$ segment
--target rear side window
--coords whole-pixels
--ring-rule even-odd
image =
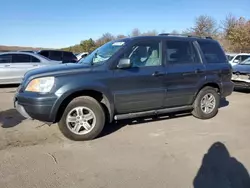
[[[200,61],[198,57],[198,54],[192,43],[193,42],[187,41],[168,40],[166,43],[166,52],[167,62],[170,64],[185,64],[200,63]]]
[[[53,60],[60,61],[62,61],[62,52],[60,51],[50,51],[50,55],[49,58]]]
[[[47,51],[42,51],[40,52],[39,53],[39,54],[45,57],[49,58],[49,52]]]
[[[249,58],[250,56],[250,55],[242,55],[241,60],[241,62]]]
[[[12,54],[12,63],[22,63],[31,62],[31,56],[30,55],[22,54]]]
[[[10,54],[2,54],[4,55],[0,55],[0,63],[11,63],[12,57]]]
[[[203,53],[206,61],[208,63],[227,63],[227,60],[225,55],[222,49],[219,45],[219,44],[215,42],[205,41],[198,41],[198,42]]]
[[[77,59],[75,55],[71,52],[63,52],[63,60],[65,61],[69,60],[68,61],[76,60]]]

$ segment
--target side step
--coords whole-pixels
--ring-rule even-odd
[[[189,106],[185,106],[179,107],[169,108],[154,110],[139,112],[125,114],[115,115],[114,118],[116,120],[129,119],[138,118],[136,117],[151,116],[161,114],[176,112],[179,112],[193,109],[193,106],[191,105]]]

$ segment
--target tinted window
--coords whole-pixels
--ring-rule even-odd
[[[63,52],[63,60],[65,61],[69,60],[67,61],[76,60],[77,59],[75,55],[71,52]]]
[[[237,56],[236,56],[234,60],[238,60],[241,61],[241,56],[239,55]]]
[[[43,56],[48,58],[49,56],[49,52],[47,51],[42,51],[38,53],[41,54]]]
[[[159,47],[159,42],[150,42],[146,43],[142,42],[144,43],[139,43],[133,46],[124,54],[123,58],[129,58],[133,67],[140,67],[153,66],[157,66],[161,65],[160,55],[159,52],[160,52]]]
[[[250,56],[250,55],[242,55],[241,57],[241,61],[243,61],[249,58]]]
[[[58,51],[50,51],[50,53],[49,58],[53,60],[60,61],[62,61],[62,52]]]
[[[11,63],[12,57],[10,54],[2,54],[4,55],[0,55],[0,63]]]
[[[32,61],[31,60],[31,56],[30,55],[22,54],[12,54],[12,62],[15,63],[24,63]]]
[[[208,41],[198,41],[198,42],[203,53],[207,63],[226,63],[227,61],[226,57],[222,49],[219,45],[218,43],[207,40]]]
[[[37,58],[33,56],[31,56],[31,62],[39,62],[41,61]]]
[[[167,62],[171,64],[185,64],[194,63],[198,63],[200,62],[198,56],[198,54],[192,43],[188,41],[178,41],[174,40],[172,41],[167,41],[166,46],[166,54]]]

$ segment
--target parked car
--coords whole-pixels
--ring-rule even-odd
[[[52,60],[56,61],[60,61],[64,63],[71,62],[73,63],[78,61],[76,56],[71,52],[58,50],[42,50],[38,52],[38,54],[42,55]]]
[[[208,119],[213,117],[217,114],[220,103],[220,98],[224,98],[232,93],[234,86],[231,80],[232,68],[228,62],[224,52],[218,42],[209,38],[170,36],[164,33],[158,36],[147,36],[128,38],[109,42],[95,50],[80,62],[76,64],[72,63],[33,70],[26,73],[23,81],[14,98],[14,106],[24,117],[52,123],[58,122],[59,128],[66,137],[75,140],[88,140],[97,137],[101,132],[105,124],[117,120],[190,110],[195,117],[202,119]]]
[[[248,53],[228,53],[226,54],[229,62],[232,66],[236,65],[242,62],[248,58],[250,57],[250,54]]]
[[[88,52],[83,52],[76,55],[76,56],[78,60],[78,61],[82,59],[83,58],[85,58],[88,54]]]
[[[3,53],[0,53],[0,84],[16,84],[20,83],[25,73],[29,70],[45,66],[54,65],[60,63],[58,62],[52,61],[38,54],[25,52],[7,52]]]
[[[246,88],[250,89],[250,58],[249,58],[244,61],[234,66],[233,69],[232,81],[234,82],[235,86],[235,87],[242,88]]]
[[[29,50],[21,50],[17,52],[24,52],[33,53],[37,53],[37,51]]]

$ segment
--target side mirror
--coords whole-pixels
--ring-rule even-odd
[[[131,63],[130,59],[126,58],[122,58],[121,60],[120,58],[119,64],[118,62],[117,68],[121,69],[130,68],[131,67]]]
[[[237,63],[237,65],[240,61],[236,59],[232,62],[235,63]]]

